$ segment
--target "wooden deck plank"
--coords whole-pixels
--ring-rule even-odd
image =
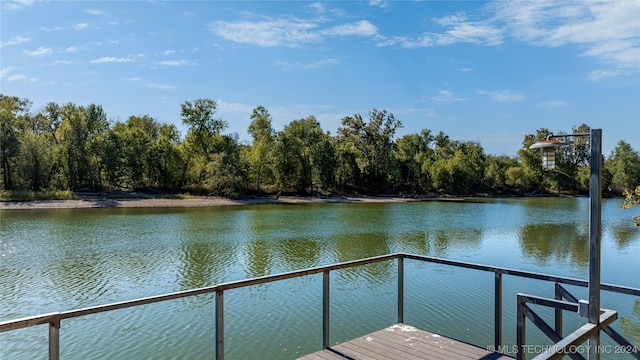
[[[450,359],[450,352],[434,344],[420,341],[416,341],[418,334],[414,335],[409,335],[405,338],[398,339],[397,335],[391,332],[384,331],[373,333],[371,337],[380,342],[390,344],[395,347],[401,349],[405,352],[409,352],[411,355],[423,358],[428,357],[437,360],[445,360]]]
[[[435,334],[403,324],[397,324],[384,329],[334,346],[328,349],[300,358],[306,360],[316,359],[320,360],[339,359],[370,360],[409,359],[424,360],[484,360],[513,359],[505,355],[488,351],[479,347]]]
[[[490,353],[489,351],[473,345],[458,341],[436,334],[421,330],[417,332],[415,336],[408,335],[403,333],[403,328],[407,325],[396,325],[378,332],[393,336],[398,336],[404,340],[410,337],[414,341],[425,345],[431,351],[441,352],[447,354],[447,358],[455,357],[465,359],[476,357],[480,358]]]
[[[300,358],[297,359],[299,360],[344,360],[345,358],[329,350],[325,350],[307,355]]]

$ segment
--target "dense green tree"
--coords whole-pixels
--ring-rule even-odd
[[[328,133],[322,133],[318,138],[311,148],[311,156],[313,168],[312,181],[320,187],[326,190],[329,190],[334,188],[336,184],[336,179],[335,175],[337,166],[337,157],[335,148],[332,139]]]
[[[85,187],[95,188],[99,169],[97,154],[101,141],[109,127],[106,115],[101,106],[92,104],[86,107],[78,106],[72,103],[67,103],[60,108],[61,124],[56,130],[56,136],[63,150],[57,155],[61,157],[67,186],[71,189],[77,189]]]
[[[19,177],[21,180],[21,187],[37,191],[42,189],[50,187],[51,174],[54,166],[54,152],[55,140],[53,135],[49,129],[48,119],[40,113],[33,116],[29,115],[22,118],[23,124],[23,131],[19,133],[20,155],[18,158],[18,168],[22,170]]]
[[[451,141],[448,137],[441,132],[434,138],[436,143],[435,154],[435,159],[429,171],[435,188],[442,190],[449,190],[459,193],[469,193],[481,189],[483,185],[485,162],[485,156],[484,151],[478,143],[468,142]]]
[[[524,136],[523,147],[518,152],[519,161],[517,166],[509,168],[506,173],[506,184],[512,187],[516,191],[521,192],[542,191],[543,177],[548,174],[543,173],[542,165],[542,161],[540,149],[530,149],[529,147],[538,141],[545,140],[550,133],[549,129],[541,128],[536,131],[536,134],[528,134]]]
[[[215,137],[221,133],[229,125],[223,120],[214,118],[214,115],[217,111],[217,102],[211,99],[199,98],[192,102],[186,101],[181,105],[181,111],[182,123],[190,128],[186,140],[193,143],[193,150],[206,157],[215,151]]]
[[[199,98],[192,102],[186,101],[181,105],[181,115],[183,124],[188,126],[189,129],[181,148],[185,155],[186,162],[183,167],[182,182],[191,184],[194,188],[202,188],[207,175],[207,165],[212,159],[210,156],[221,151],[221,147],[224,143],[221,133],[228,125],[224,120],[214,118],[217,108],[217,103],[212,99]]]
[[[252,122],[249,127],[248,132],[253,138],[252,144],[248,155],[251,168],[251,176],[255,181],[255,185],[256,191],[260,192],[263,181],[274,182],[274,161],[275,139],[275,132],[272,126],[272,119],[270,114],[267,109],[262,106],[259,106],[253,110],[251,117]]]
[[[248,166],[242,156],[243,150],[238,140],[237,134],[217,136],[217,142],[216,147],[218,151],[210,155],[205,168],[205,178],[202,184],[204,189],[212,194],[223,196],[235,196],[242,192],[246,191],[246,185]]]
[[[396,141],[396,154],[400,179],[400,182],[406,186],[409,191],[427,191],[431,190],[433,186],[429,170],[434,161],[435,155],[433,148],[434,137],[430,130],[424,129],[418,134],[405,135]]]
[[[608,159],[605,166],[611,174],[612,176],[611,182],[613,187],[617,188],[619,192],[623,190],[631,190],[640,184],[640,153],[632,148],[630,144],[624,141],[620,140]]]
[[[384,110],[379,111],[374,108],[370,113],[369,122],[365,122],[360,114],[343,117],[341,126],[338,130],[338,151],[351,155],[344,156],[344,160],[354,158],[359,171],[351,168],[344,172],[354,174],[360,173],[361,186],[368,191],[378,191],[383,189],[389,182],[394,159],[393,153],[395,145],[394,138],[396,131],[403,126],[400,121],[395,119],[394,115]],[[345,166],[354,165],[344,161],[341,165]]]
[[[518,166],[517,159],[504,155],[499,156],[487,155],[486,160],[486,167],[484,173],[484,182],[486,187],[497,193],[503,193],[508,192],[512,189],[507,183],[507,171]]]
[[[175,125],[162,124],[159,126],[158,137],[150,150],[149,167],[149,175],[152,186],[168,190],[170,189],[177,190],[181,188],[185,185],[180,182],[181,178],[180,176],[183,165],[186,162],[182,154],[179,150],[180,136],[178,131]]]
[[[328,141],[317,120],[313,115],[302,119],[291,121],[282,131],[277,133],[276,140],[276,177],[279,185],[284,188],[293,188],[299,191],[304,191],[309,189],[313,183],[314,179],[314,171],[318,174],[316,165],[325,164],[328,159],[322,159],[317,147],[324,147],[329,148],[327,144],[322,142]]]
[[[0,94],[0,141],[2,169],[3,174],[2,178],[4,190],[15,190],[14,183],[15,162],[18,154],[20,145],[19,140],[19,135],[23,126],[20,119],[28,115],[28,110],[31,103],[26,99],[21,99],[17,97],[7,96]]]

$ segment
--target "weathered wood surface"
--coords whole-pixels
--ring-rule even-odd
[[[403,324],[397,324],[390,327],[332,347],[300,358],[299,360],[331,360],[335,359],[376,360],[402,359],[431,360],[457,360],[470,359],[481,360],[512,359],[505,355],[451,339]]]

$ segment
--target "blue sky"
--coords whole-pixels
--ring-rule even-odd
[[[568,131],[583,123],[603,130],[603,147],[607,156],[621,139],[640,149],[640,1],[489,1],[256,1],[1,1],[0,65],[2,94],[31,99],[34,112],[49,102],[102,105],[110,119],[125,121],[132,115],[150,115],[159,122],[176,124],[184,136],[179,105],[197,98],[215,99],[219,107],[216,116],[230,123],[226,132],[235,132],[247,143],[251,111],[260,104],[270,110],[276,131],[295,119],[314,115],[325,130],[335,134],[342,118],[359,112],[366,120],[371,109],[386,109],[404,124],[398,135],[416,133],[425,128],[447,133],[452,139],[478,141],[488,154],[516,156],[524,135],[543,127],[555,132]]]

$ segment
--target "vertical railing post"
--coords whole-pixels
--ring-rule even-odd
[[[562,338],[563,334],[563,313],[562,309],[558,308],[555,308],[555,330]],[[563,300],[563,297],[562,288],[560,284],[556,282],[555,285],[555,294],[554,298],[557,300]]]
[[[525,304],[521,297],[519,293],[517,296],[517,326],[516,339],[517,353],[516,360],[525,360],[525,356],[524,347],[526,339],[525,335],[526,327],[526,321],[524,309]]]
[[[330,281],[329,270],[324,270],[323,275],[323,349],[328,349],[330,346]]]
[[[400,254],[398,257],[398,270],[397,268],[398,276],[398,287],[397,292],[398,290],[397,307],[397,323],[404,323],[404,255]]]
[[[61,320],[59,312],[54,317],[49,323],[49,360],[59,360],[60,348],[60,324]]]
[[[500,347],[502,343],[502,273],[498,271],[495,272],[494,287],[494,344],[496,351],[499,351]]]
[[[592,324],[598,324],[600,316],[600,286],[601,274],[600,270],[601,266],[600,260],[601,250],[601,200],[602,186],[601,177],[602,129],[591,129],[590,134],[590,184],[589,195],[590,199],[589,220],[589,271],[588,294],[589,298],[588,309],[588,321]],[[600,330],[589,339],[589,360],[595,360],[599,359]]]
[[[217,289],[216,292],[215,315],[215,339],[216,343],[215,350],[215,356],[216,360],[224,360],[224,299],[223,290]]]

